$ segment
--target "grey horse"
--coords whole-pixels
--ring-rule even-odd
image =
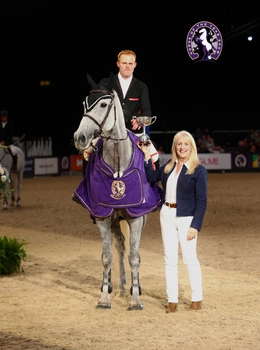
[[[141,234],[147,220],[147,214],[158,209],[161,201],[160,190],[156,185],[152,186],[147,182],[144,170],[144,155],[136,145],[139,138],[126,128],[123,112],[117,93],[112,89],[113,74],[111,72],[108,84],[104,87],[97,84],[87,75],[89,83],[92,89],[83,103],[84,113],[78,128],[74,134],[74,145],[81,153],[92,145],[94,150],[87,163],[85,175],[72,196],[73,200],[80,204],[89,211],[90,215],[100,232],[102,240],[102,253],[101,258],[103,266],[103,280],[101,288],[102,295],[97,304],[97,308],[107,309],[111,307],[111,303],[109,295],[113,289],[111,277],[111,267],[113,258],[112,245],[114,238],[119,262],[119,273],[118,292],[120,296],[127,296],[126,287],[127,281],[125,263],[125,237],[123,233],[125,224],[129,231],[129,252],[128,259],[131,270],[131,285],[130,289],[131,299],[127,310],[143,310],[143,305],[139,297],[142,291],[139,281],[139,271],[141,259],[139,253]]]
[[[17,155],[17,172],[13,172],[12,169],[13,160],[11,155],[8,149],[4,147],[0,147],[0,163],[6,167],[9,173],[11,182],[11,186],[13,190],[11,198],[11,206],[15,206],[20,207],[21,205],[21,191],[24,172],[25,164],[25,155],[22,149],[17,146],[13,146],[16,147]],[[7,210],[8,208],[8,198],[5,197],[3,201],[3,210]]]

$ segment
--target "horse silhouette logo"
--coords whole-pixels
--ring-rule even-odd
[[[246,159],[245,155],[241,154],[238,154],[235,158],[235,163],[236,167],[241,168],[245,168],[247,164],[247,157]]]
[[[209,61],[213,62],[218,59],[222,51],[223,45],[223,41],[221,33],[217,27],[213,23],[206,21],[197,22],[190,30],[187,36],[186,43],[187,52],[192,60],[197,62],[200,61]]]
[[[124,182],[120,180],[121,181],[116,180],[115,182],[114,180],[111,186],[111,190],[112,192],[111,197],[115,199],[119,199],[123,198],[126,194],[125,193],[125,186]]]

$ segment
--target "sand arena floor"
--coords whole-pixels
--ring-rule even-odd
[[[179,268],[179,288],[180,292],[179,311],[174,314],[165,314],[166,300],[162,243],[159,224],[159,212],[149,214],[148,221],[142,235],[140,250],[141,261],[140,280],[143,292],[141,297],[144,307],[143,311],[127,311],[130,296],[120,299],[116,293],[118,274],[117,256],[115,251],[112,269],[112,280],[115,292],[111,294],[111,310],[97,310],[96,305],[101,295],[100,288],[102,279],[101,246],[100,236],[87,211],[71,201],[71,194],[82,177],[78,176],[27,178],[23,181],[21,208],[9,207],[8,211],[0,211],[1,235],[24,239],[29,243],[26,247],[28,258],[23,264],[24,273],[0,278],[0,350],[42,349],[61,350],[141,349],[158,350],[172,349],[189,350],[229,350],[260,349],[260,270],[259,266],[260,248],[260,173],[209,173],[208,207],[202,230],[198,238],[198,255],[202,266],[204,297],[202,311],[187,311],[190,300],[190,290],[187,273],[180,255]],[[130,270],[127,262],[128,280],[128,292],[130,287]]]

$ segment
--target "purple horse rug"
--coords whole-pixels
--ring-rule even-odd
[[[151,184],[147,182],[144,166],[144,155],[140,149],[135,145],[139,139],[136,135],[129,131],[128,132],[133,145],[133,155],[129,166],[124,172],[122,176],[117,178],[113,176],[115,171],[105,162],[102,156],[102,139],[100,138],[96,144],[97,150],[91,154],[86,167],[86,172],[84,177],[75,191],[74,194],[83,206],[90,212],[91,216],[99,218],[106,218],[113,214],[115,209],[120,209],[125,208],[128,214],[132,217],[139,217],[149,213],[158,209],[161,201],[161,188],[156,184]]]

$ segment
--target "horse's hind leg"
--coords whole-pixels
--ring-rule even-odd
[[[115,241],[115,247],[117,251],[118,255],[119,267],[119,279],[118,284],[119,296],[121,297],[125,297],[126,295],[126,291],[125,287],[127,282],[126,272],[125,259],[125,254],[126,250],[125,243],[125,239],[124,235],[121,230],[122,227],[123,231],[128,230],[128,225],[126,221],[122,221],[120,225],[118,219],[112,227],[113,237],[114,235]]]
[[[111,308],[111,304],[109,296],[113,289],[111,281],[111,267],[113,256],[111,247],[112,243],[112,239],[110,227],[110,223],[111,219],[108,218],[103,220],[96,219],[96,223],[100,231],[102,240],[102,254],[101,258],[103,266],[103,280],[101,288],[102,295],[96,307],[99,308],[106,309]]]

